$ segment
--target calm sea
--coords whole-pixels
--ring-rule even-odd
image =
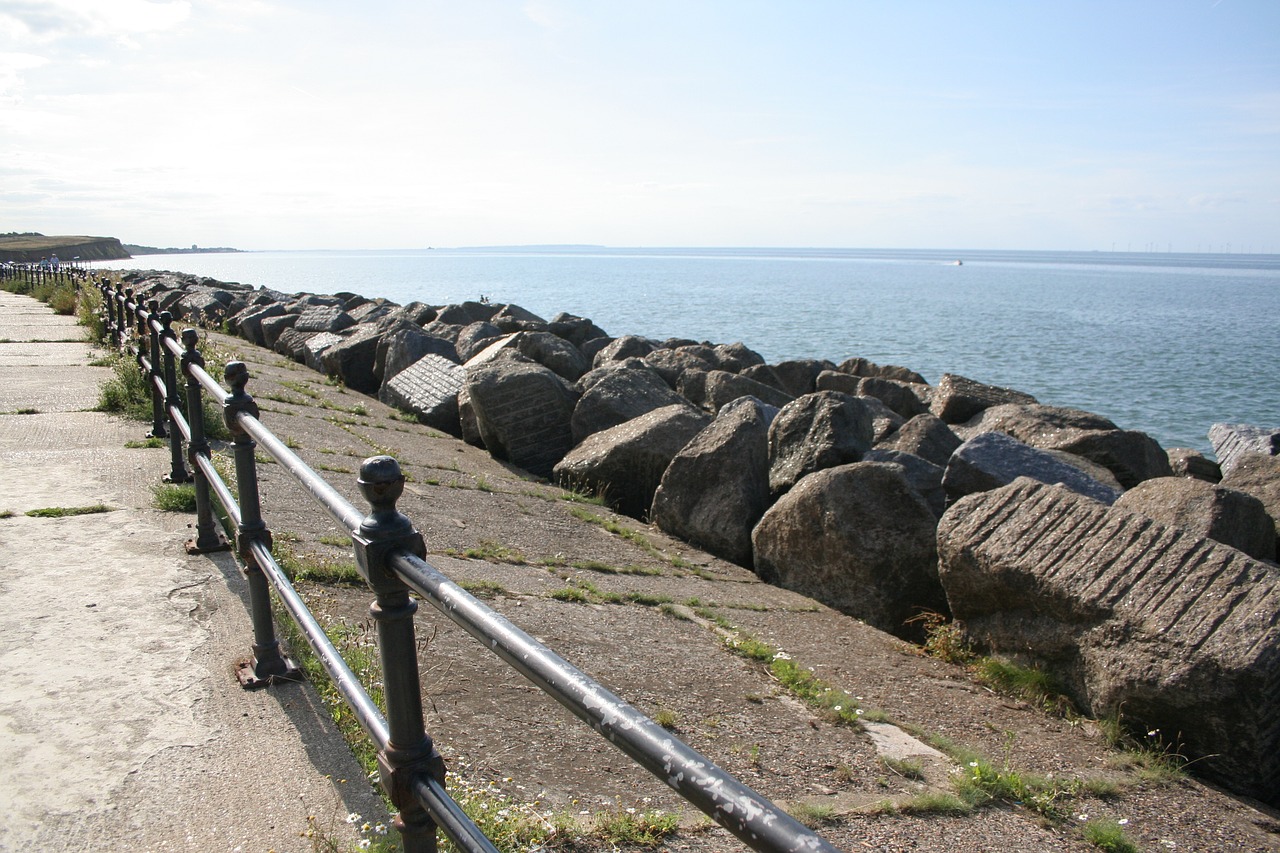
[[[787,249],[616,249],[590,246],[396,251],[259,252],[231,254],[149,256],[96,266],[175,270],[291,292],[354,292],[437,305],[479,298],[515,303],[548,319],[562,311],[591,318],[609,333],[744,343],[771,361],[804,356],[840,360],[853,356],[914,368],[934,383],[946,371],[1028,392],[1044,403],[1085,409],[1108,417],[1124,428],[1147,431],[1166,447],[1183,446],[1210,452],[1206,431],[1216,420],[1270,427],[1280,423],[1280,255],[1200,255],[1115,253]]]

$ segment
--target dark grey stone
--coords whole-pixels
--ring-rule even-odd
[[[1273,456],[1280,454],[1280,428],[1266,428],[1241,424],[1214,423],[1210,428],[1208,436],[1213,447],[1223,474],[1228,475],[1235,466],[1237,457],[1244,453],[1257,453]]]
[[[1138,731],[1159,730],[1165,740],[1179,740],[1179,753],[1192,761],[1191,769],[1235,791],[1280,804],[1280,619],[1280,570],[1230,548],[1135,514],[1088,500],[1066,489],[1022,479],[1001,489],[968,497],[952,506],[941,519],[938,535],[940,577],[958,625],[979,647],[1038,667],[1059,681],[1082,710],[1095,718],[1116,714]]]
[[[677,404],[662,407],[589,436],[569,452],[554,468],[555,480],[564,487],[600,496],[616,511],[637,518],[646,518],[663,474],[676,454],[710,423],[711,417],[682,400]]]
[[[550,478],[554,467],[573,446],[570,421],[577,398],[576,392],[560,377],[546,367],[523,359],[518,361],[510,357],[491,359],[476,366],[467,366],[466,387],[484,445],[495,456],[519,466],[538,476]]]
[[[1118,508],[1141,514],[1167,525],[1181,528],[1198,537],[1210,539],[1235,548],[1256,559],[1271,560],[1275,558],[1275,524],[1259,499],[1244,492],[1213,485],[1199,480],[1174,477],[1148,479],[1122,494],[1114,505]]]
[[[386,381],[379,394],[379,399],[391,406],[416,414],[420,422],[454,436],[461,437],[458,396],[465,383],[467,373],[465,368],[442,356],[428,353]]]
[[[744,397],[723,408],[711,423],[673,457],[654,496],[650,518],[663,530],[740,565],[751,567],[751,531],[769,504],[767,438],[768,426],[778,410],[752,397]]]
[[[957,449],[948,463],[943,483],[949,497],[953,501],[970,494],[995,489],[1008,484],[1020,477],[1027,477],[1047,484],[1061,484],[1076,492],[1106,505],[1114,503],[1120,493],[1090,477],[1078,468],[1062,462],[1047,452],[1030,446],[1004,433],[987,432],[968,440]]]
[[[754,397],[771,406],[780,407],[785,405],[793,399],[790,395],[777,389],[735,373],[722,370],[714,370],[704,374],[704,383],[702,406],[709,411],[715,413],[733,401],[747,396]]]
[[[931,412],[949,424],[963,423],[985,409],[1002,404],[1034,404],[1038,402],[1031,395],[1011,389],[980,383],[955,374],[945,373],[932,393]]]
[[[901,636],[919,638],[920,629],[908,621],[922,612],[946,612],[946,603],[936,569],[935,516],[920,495],[910,487],[900,466],[881,463],[861,462],[818,471],[804,478],[766,512],[752,534],[756,572],[762,579],[809,596],[880,629]]]
[[[655,371],[645,368],[618,367],[613,369],[601,369],[590,384],[584,384],[585,389],[574,410],[571,422],[574,444],[578,443],[595,433],[614,427],[657,409],[673,405],[679,405],[694,409],[692,405],[668,386]]]
[[[917,392],[916,388],[924,390],[927,386],[917,385],[880,377],[864,377],[859,382],[857,395],[875,397],[883,402],[896,413],[908,420],[929,411],[928,405]]]
[[[925,459],[938,466],[945,468],[954,452],[962,443],[962,439],[953,432],[941,419],[929,413],[923,413],[913,417],[875,445],[876,449],[909,453]]]
[[[769,482],[771,493],[776,496],[788,490],[804,477],[816,471],[859,461],[871,447],[873,435],[873,412],[862,399],[831,391],[823,391],[804,395],[784,405],[771,423],[768,434]]]
[[[943,483],[945,468],[912,453],[889,449],[873,448],[864,455],[861,461],[891,464],[899,466],[911,488],[925,500],[936,518],[940,518],[946,508],[947,498]]]
[[[337,333],[356,324],[349,314],[336,306],[316,305],[303,309],[294,328],[301,332],[322,332]]]

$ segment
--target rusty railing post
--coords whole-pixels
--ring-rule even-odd
[[[201,384],[191,370],[192,366],[204,367],[204,359],[197,349],[198,333],[194,328],[187,328],[182,333],[184,351],[181,361],[181,369],[186,378],[187,419],[191,430],[191,437],[188,447],[188,456],[194,480],[197,512],[196,536],[185,544],[188,553],[205,553],[227,550],[229,545],[213,515],[208,479],[200,465],[197,457],[210,458],[210,449],[206,436]]]
[[[225,366],[224,377],[233,390],[225,399],[223,412],[224,422],[233,435],[237,493],[241,516],[237,531],[237,552],[243,562],[250,593],[250,613],[254,632],[253,659],[238,669],[238,677],[243,687],[252,689],[266,686],[278,678],[293,680],[298,677],[296,667],[281,654],[275,633],[268,582],[253,552],[253,545],[258,542],[270,550],[272,543],[270,533],[262,519],[254,451],[257,445],[237,420],[241,411],[257,418],[260,413],[257,404],[245,389],[250,374],[244,362],[232,361]]]
[[[388,555],[401,549],[424,558],[425,543],[408,518],[397,510],[396,504],[404,489],[405,479],[396,460],[389,456],[377,456],[364,460],[357,483],[372,509],[352,539],[359,569],[376,596],[369,612],[377,627],[390,739],[387,748],[379,754],[380,782],[399,812],[395,825],[403,837],[405,853],[434,853],[437,849],[437,826],[413,794],[411,780],[417,774],[433,776],[443,785],[445,777],[444,764],[424,726],[413,617],[417,607],[406,586],[388,565]]]
[[[190,482],[192,476],[186,471],[182,448],[182,434],[172,410],[179,402],[177,391],[175,360],[174,355],[167,345],[162,345],[164,393],[164,411],[168,419],[169,438],[171,455],[171,472],[164,478],[165,482],[175,484]],[[162,339],[176,341],[176,336],[171,327],[173,318],[169,311],[161,312],[160,321],[163,329],[161,335]]]

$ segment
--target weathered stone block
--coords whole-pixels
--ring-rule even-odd
[[[442,356],[428,353],[384,383],[378,397],[389,405],[416,414],[422,423],[457,437],[461,436],[458,396],[466,381],[466,369]]]
[[[1180,738],[1182,754],[1196,761],[1192,768],[1229,788],[1277,804],[1280,797],[1280,570],[1229,548],[1117,508],[1109,508],[1064,489],[1023,479],[997,490],[969,497],[953,505],[941,519],[938,535],[940,577],[954,615],[970,638],[989,650],[1034,663],[1061,681],[1084,711],[1097,716],[1117,714],[1140,731],[1159,729],[1169,740]]]

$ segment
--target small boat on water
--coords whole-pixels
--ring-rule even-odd
[[[963,261],[958,259],[954,261],[949,265],[959,266],[963,266]]]

